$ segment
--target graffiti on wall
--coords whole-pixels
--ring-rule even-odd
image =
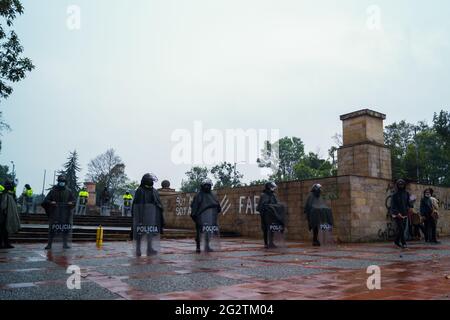
[[[191,195],[178,195],[176,199],[176,205],[175,212],[177,216],[181,216],[190,215],[191,213],[191,208],[190,206],[193,200],[193,196]],[[230,209],[232,204],[231,203],[227,195],[225,194],[221,200],[220,203],[222,210],[222,215],[225,215]]]
[[[227,195],[228,194],[225,194],[222,199],[220,203],[222,210],[222,215],[225,215],[230,209],[232,204],[231,203]]]
[[[259,215],[259,212],[257,211],[257,207],[260,197],[261,196],[246,195],[242,195],[237,197],[237,206],[239,214],[248,215]],[[176,199],[176,205],[175,212],[177,216],[183,216],[191,214],[191,210],[190,206],[193,200],[193,195],[178,195]],[[232,208],[234,199],[231,198],[226,194],[220,197],[220,203],[222,210],[222,215],[229,213]]]
[[[257,211],[257,207],[260,197],[261,196],[240,196],[239,199],[239,214],[254,214],[258,215],[260,213]]]
[[[339,199],[339,193],[337,184],[335,185],[329,186],[325,191],[323,196],[325,200],[335,200]]]
[[[191,214],[191,210],[190,206],[191,202],[192,204],[193,196],[189,195],[178,195],[176,199],[176,203],[175,214],[178,216],[182,216],[189,215]]]

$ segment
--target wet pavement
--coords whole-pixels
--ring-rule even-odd
[[[79,299],[83,300],[100,299],[195,299],[247,300],[296,299],[387,299],[391,300],[406,299],[425,299],[450,300],[450,239],[443,240],[440,245],[432,245],[421,242],[411,243],[409,249],[401,251],[389,243],[351,244],[325,248],[314,248],[305,243],[289,242],[284,250],[268,251],[263,249],[259,241],[239,238],[222,240],[221,251],[205,254],[195,254],[193,240],[165,240],[161,242],[160,255],[137,258],[133,256],[133,244],[129,242],[106,242],[100,250],[94,243],[74,244],[72,249],[66,251],[56,248],[51,252],[46,252],[41,244],[18,244],[15,249],[9,250],[0,249],[0,300],[13,299]],[[373,265],[379,266],[381,270],[381,290],[371,290],[367,289],[367,268]],[[68,289],[67,280],[70,275],[65,270],[72,265],[80,266],[81,273],[81,289]]]

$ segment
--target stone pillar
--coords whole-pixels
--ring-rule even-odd
[[[349,175],[387,179],[392,180],[391,155],[391,151],[384,143],[383,121],[386,119],[386,115],[369,109],[362,110],[343,115],[339,118],[343,121],[343,145],[338,151],[338,176]]]
[[[157,190],[159,191],[160,196],[164,196],[173,195],[177,193],[175,190],[175,189],[170,188],[170,182],[167,180],[163,180],[161,184],[161,188]]]
[[[175,191],[175,189],[170,188],[170,182],[167,180],[165,180],[161,182],[161,187],[158,191],[163,206],[166,213],[170,212],[171,215],[175,215],[175,211],[176,209],[173,205],[172,207],[169,200],[172,196],[177,194],[178,192]],[[171,226],[171,222],[175,217],[169,218],[171,217],[166,217],[166,223],[169,227]]]
[[[88,205],[89,207],[93,207],[96,206],[96,184],[92,182],[86,182],[85,184],[88,194],[89,192]]]

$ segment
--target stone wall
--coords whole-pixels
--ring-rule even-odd
[[[307,225],[306,218],[303,213],[303,209],[306,199],[313,184],[318,183],[323,184],[324,195],[328,203],[333,209],[336,222],[336,237],[341,241],[352,241],[349,237],[350,219],[350,177],[343,176],[323,179],[280,183],[277,191],[280,201],[286,204],[288,209],[288,239],[297,240],[305,240],[311,238]],[[263,186],[258,186],[219,190],[217,194],[222,204],[223,213],[220,217],[220,226],[223,231],[236,232],[243,236],[259,238],[263,236],[260,226],[260,217],[256,209]],[[167,226],[173,228],[195,228],[190,216],[190,204],[194,195],[190,194],[180,193],[172,196],[161,197],[166,209],[165,216]]]
[[[391,192],[392,184],[390,180],[355,176],[341,176],[330,178],[280,183],[277,192],[280,200],[287,205],[288,213],[287,238],[291,240],[307,240],[311,239],[303,209],[306,199],[313,184],[318,183],[323,185],[324,196],[327,202],[332,208],[335,220],[335,229],[334,234],[337,241],[342,242],[359,242],[383,240],[383,234],[388,228],[386,201]],[[219,190],[217,194],[222,204],[223,212],[219,220],[222,231],[236,232],[245,237],[262,238],[262,233],[260,227],[260,217],[256,207],[263,187],[259,186]],[[173,228],[194,229],[194,224],[190,217],[190,205],[194,194],[178,193],[161,197],[165,208],[166,227]],[[441,236],[450,236],[450,188],[435,188],[436,194],[441,201],[442,207],[438,230]],[[411,184],[408,188],[418,198],[415,209],[419,210],[420,198],[426,186]]]
[[[394,190],[393,184],[390,180],[353,176],[350,178],[351,188],[351,231],[352,233],[350,237],[352,242],[383,240],[383,233],[388,231],[390,221],[387,217],[387,210],[386,205],[387,199]],[[441,200],[441,218],[438,224],[438,231],[441,236],[450,236],[450,188],[445,188],[433,187],[436,193],[436,197]],[[407,188],[409,192],[417,198],[414,209],[419,213],[420,207],[420,200],[423,194],[424,189],[428,188],[429,186],[414,184],[409,184]]]

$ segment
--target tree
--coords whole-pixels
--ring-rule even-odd
[[[133,181],[127,180],[125,183],[119,186],[117,192],[120,196],[123,196],[127,191],[131,193],[130,194],[134,195],[135,193],[135,192],[140,185],[141,184],[137,181]]]
[[[441,110],[439,114],[435,113],[433,119],[434,127],[437,133],[444,139],[447,144],[450,144],[450,112],[442,110]]]
[[[0,184],[3,184],[5,180],[9,179],[10,180],[12,181],[14,178],[12,174],[12,173],[9,172],[9,167],[5,165],[0,165]]]
[[[297,179],[302,180],[316,178],[320,178],[332,176],[334,174],[333,169],[333,164],[327,160],[319,158],[319,155],[312,152],[302,158],[294,167],[295,174]]]
[[[0,0],[0,15],[1,19],[0,28],[0,99],[7,99],[13,91],[11,84],[19,81],[25,78],[27,72],[31,72],[35,67],[30,59],[22,56],[24,50],[17,35],[14,30],[10,30],[16,17],[24,13],[24,8],[19,0]]]
[[[239,180],[243,178],[243,175],[239,173],[236,169],[236,165],[226,162],[220,164],[215,166],[210,170],[216,180],[214,188],[218,189],[223,188],[230,188],[237,187],[241,186],[241,181]]]
[[[393,174],[394,179],[405,178],[407,177],[407,173],[405,161],[405,158],[408,147],[413,141],[414,135],[414,130],[415,126],[403,120],[398,123],[394,123],[390,125],[385,127],[385,131],[384,133],[385,139],[385,143],[391,150],[392,176]]]
[[[446,186],[450,186],[450,177],[449,173],[450,165],[450,145],[449,141],[450,125],[450,113],[442,111],[438,114],[434,113],[433,124],[431,127],[424,122],[420,122],[415,125],[402,121],[398,123],[393,123],[385,128],[385,138],[386,144],[390,147],[392,156],[392,167],[393,177],[395,180],[401,178],[414,181],[423,184],[429,184]]]
[[[77,175],[81,170],[78,159],[78,154],[76,150],[72,151],[74,152],[70,152],[69,156],[66,163],[63,166],[64,169],[61,172],[65,174],[67,181],[67,187],[73,192],[75,196],[77,195],[80,189],[80,184],[79,184]]]
[[[265,179],[261,179],[263,180],[255,180],[248,183],[247,186],[262,186],[269,182],[269,180]]]
[[[112,202],[114,204],[120,194],[120,187],[128,181],[128,179],[125,173],[125,166],[120,157],[116,154],[114,149],[109,149],[104,153],[91,160],[88,166],[87,178],[96,184],[96,192],[98,197],[100,197],[105,187],[109,190],[113,197]],[[99,198],[97,199],[98,203]]]
[[[335,176],[337,175],[337,156],[339,148],[343,146],[343,138],[342,134],[336,133],[332,138],[335,144],[331,147],[328,151],[329,158],[331,158],[332,168],[332,175]]]
[[[11,129],[10,126],[5,122],[4,122],[3,118],[3,114],[0,110],[0,138],[3,134],[3,132],[12,130]],[[2,142],[0,139],[0,152],[2,147]]]
[[[208,169],[205,167],[193,167],[190,171],[186,172],[187,180],[182,180],[181,185],[181,191],[184,192],[198,192],[200,189],[201,184],[203,180],[205,180],[208,176]]]
[[[278,181],[283,181],[292,180],[296,178],[294,167],[304,155],[304,145],[301,139],[296,137],[285,137],[272,144],[266,141],[266,146],[264,150],[262,150],[262,157],[257,160],[260,167],[264,167],[271,168],[274,172],[273,177]]]

